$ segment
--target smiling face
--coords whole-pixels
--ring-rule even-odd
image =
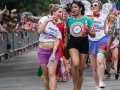
[[[83,8],[80,8],[77,4],[73,3],[72,6],[72,12],[74,16],[75,16],[79,15],[82,9]]]
[[[57,17],[55,18],[60,18],[60,16],[63,12],[63,9],[62,8],[58,8],[57,10],[53,12],[53,15]]]
[[[100,11],[100,7],[101,7],[99,3],[97,2],[93,2],[91,5],[91,9],[93,12],[94,13],[98,13]]]

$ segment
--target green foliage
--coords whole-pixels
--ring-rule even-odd
[[[60,0],[0,0],[0,9],[3,9],[5,4],[6,6],[7,4],[7,8],[10,10],[15,9],[16,7],[18,13],[19,12],[25,12],[26,11],[31,12],[35,15],[40,15],[42,13],[49,13],[49,8],[48,10],[49,4],[53,3],[56,4],[57,3],[58,5],[59,1]]]
[[[44,13],[48,14],[49,12],[49,8],[48,10],[49,4],[53,3],[56,4],[60,3],[59,0],[0,0],[0,9],[3,9],[5,4],[6,6],[7,4],[7,8],[10,10],[15,9],[16,7],[18,13],[19,12],[25,12],[26,11],[31,12],[35,15],[41,15],[39,14]],[[108,1],[106,0],[100,0],[104,3]],[[90,1],[92,0],[87,0]]]

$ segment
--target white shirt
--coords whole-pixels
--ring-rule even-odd
[[[48,22],[46,26],[44,31],[40,34],[39,41],[44,42],[54,42],[56,38],[57,38],[61,39],[62,37],[61,33],[56,25],[55,26],[51,20],[50,22]],[[42,23],[44,23],[48,18],[49,17],[45,16],[41,18],[40,21]]]
[[[94,17],[94,26],[96,35],[95,38],[93,38],[89,36],[89,40],[94,41],[98,41],[103,37],[105,36],[104,31],[104,23],[106,19],[106,16],[102,15],[101,14],[99,18]]]

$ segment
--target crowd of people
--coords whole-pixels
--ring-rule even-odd
[[[7,6],[5,6],[4,10],[1,10],[0,13],[0,33],[5,32],[5,33],[18,32],[28,30],[34,30],[35,27],[36,29],[37,23],[38,20],[34,19],[33,19],[32,15],[28,14],[16,13],[16,10],[18,9],[14,9],[10,11],[8,9],[7,11]]]
[[[83,78],[83,72],[86,64],[86,60],[90,60],[89,62],[92,64],[93,75],[96,87],[94,88],[97,90],[101,90],[101,88],[105,88],[104,79],[104,69],[106,66],[107,74],[106,79],[110,79],[111,76],[110,71],[110,64],[112,59],[114,63],[115,76],[115,80],[119,78],[118,70],[117,65],[118,67],[118,59],[119,55],[118,52],[118,48],[120,37],[119,33],[120,27],[120,21],[119,23],[120,18],[119,13],[120,15],[120,1],[118,0],[108,1],[113,7],[110,11],[108,15],[102,15],[101,11],[102,7],[102,2],[99,0],[93,0],[91,1],[91,5],[92,15],[86,14],[85,11],[85,7],[83,3],[79,0],[73,0],[72,4],[68,4],[66,8],[62,8],[61,5],[55,4],[51,4],[49,8],[50,8],[50,14],[41,18],[39,21],[38,32],[40,35],[39,42],[40,40],[38,51],[38,62],[40,65],[42,69],[44,77],[44,85],[46,90],[56,90],[57,86],[57,80],[59,80],[61,76],[62,77],[62,81],[66,81],[69,80],[70,75],[72,72],[72,76],[74,88],[73,90],[81,90]],[[66,59],[66,53],[64,53],[65,48],[66,50],[68,49],[69,54],[69,58]],[[50,65],[48,68],[48,64]],[[89,55],[89,59],[88,58]]]
[[[29,39],[29,32],[31,32],[35,33],[35,31],[38,27],[38,21],[43,15],[44,17],[44,14],[40,16],[33,16],[33,14],[29,12],[22,12],[18,13],[17,10],[18,9],[8,10],[6,4],[3,10],[0,10],[0,38],[1,36],[0,42],[3,43],[1,42],[5,40],[4,39],[8,38],[8,34],[13,33],[19,33],[17,34],[21,36],[21,40],[19,42],[20,44],[23,40],[25,43],[27,37],[28,41]],[[18,50],[18,53],[21,54],[22,50]],[[8,49],[10,49],[9,47]]]

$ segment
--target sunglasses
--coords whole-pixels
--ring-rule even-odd
[[[99,5],[95,4],[92,4],[91,7],[97,7]]]

